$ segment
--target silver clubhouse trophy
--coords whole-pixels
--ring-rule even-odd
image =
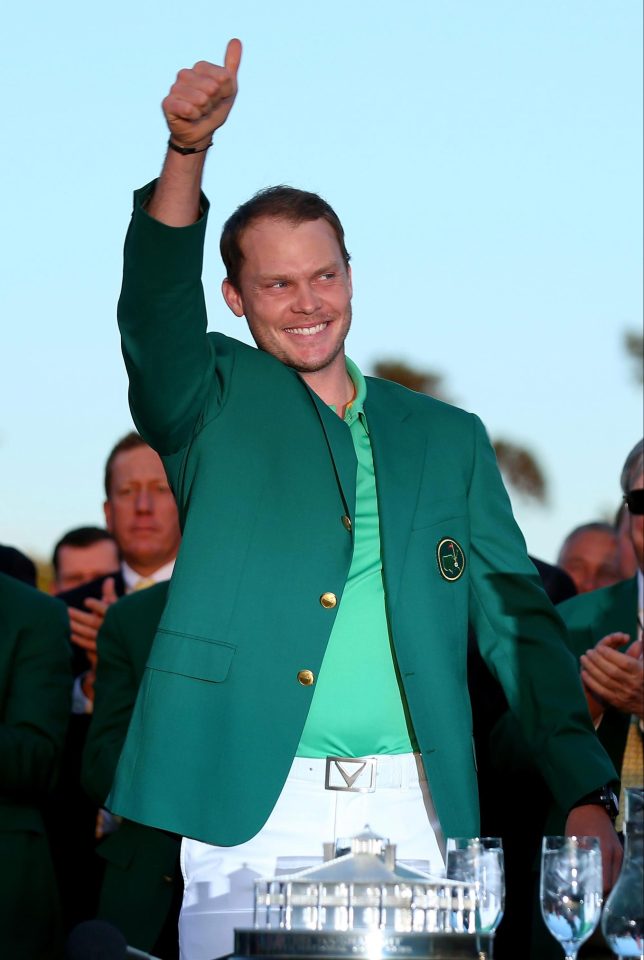
[[[436,960],[485,960],[492,957],[493,934],[481,932],[477,920],[480,892],[474,883],[434,877],[396,863],[395,845],[366,829],[352,839],[324,845],[324,863],[290,874],[255,882],[254,928],[235,931],[235,957],[305,958],[314,957],[383,960],[387,958],[430,958]]]

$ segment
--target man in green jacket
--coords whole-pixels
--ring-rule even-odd
[[[51,960],[60,956],[62,931],[57,889],[42,814],[55,780],[70,710],[72,680],[68,645],[69,625],[64,605],[15,579],[0,573],[0,864],[0,956],[18,960]]]
[[[619,828],[622,824],[624,786],[644,786],[644,662],[642,658],[641,622],[644,617],[644,441],[640,440],[627,456],[621,475],[621,485],[629,520],[629,535],[639,567],[636,576],[609,586],[578,595],[559,605],[558,610],[568,629],[568,643],[581,667],[581,678],[590,713],[597,730],[598,737],[621,776]],[[538,902],[538,878],[535,871],[531,956],[535,960],[556,960],[562,951],[543,923]],[[565,809],[557,805],[547,816],[545,831],[550,834],[560,833],[565,821]],[[499,755],[504,756],[506,764],[517,748],[505,736],[499,743]],[[525,776],[526,771],[517,769],[517,776]],[[628,762],[624,764],[628,744]]]
[[[642,649],[642,620],[644,613],[644,441],[640,440],[629,453],[622,470],[621,483],[629,520],[629,533],[639,568],[635,577],[572,599],[561,605],[559,609],[568,629],[571,648],[581,662],[581,676],[590,712],[599,736],[618,772],[622,770],[627,740],[639,745],[639,770],[632,773],[640,782],[629,782],[627,786],[642,786],[644,710],[644,663]]]
[[[179,507],[183,538],[165,609],[146,668],[110,801],[115,812],[183,835],[184,900],[180,939],[184,960],[198,960],[232,950],[232,926],[244,923],[252,889],[238,890],[241,878],[274,871],[280,856],[316,856],[322,842],[369,824],[399,843],[399,850],[441,869],[444,836],[477,835],[479,822],[466,673],[467,625],[471,619],[483,655],[500,682],[561,804],[570,811],[568,830],[603,836],[608,882],[619,859],[616,839],[597,790],[616,776],[592,729],[563,627],[546,598],[517,529],[485,430],[477,417],[387,382],[365,377],[345,355],[343,344],[351,323],[352,279],[342,226],[335,213],[319,196],[285,187],[266,190],[238,209],[225,226],[220,245],[227,272],[222,294],[234,315],[246,318],[259,350],[208,332],[200,274],[208,203],[200,190],[205,154],[235,101],[241,44],[230,41],[223,67],[203,62],[181,72],[163,104],[171,139],[160,180],[137,194],[127,245],[119,317],[133,417],[142,435],[162,456]]]

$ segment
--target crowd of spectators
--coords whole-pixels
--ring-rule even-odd
[[[110,452],[105,471],[105,528],[84,525],[63,534],[53,550],[53,599],[36,590],[34,563],[12,547],[0,547],[0,848],[4,861],[21,867],[0,890],[0,927],[10,946],[6,956],[28,960],[61,957],[65,940],[81,922],[99,919],[118,929],[129,944],[168,960],[178,957],[177,923],[182,891],[178,836],[113,817],[109,811],[109,791],[147,657],[163,608],[181,538],[177,508],[159,456],[136,433],[129,433]],[[642,502],[644,478],[642,441],[629,454],[622,475],[623,502],[613,524],[598,520],[576,527],[562,541],[557,568],[535,561],[547,592],[561,606],[593,721],[616,766],[620,770],[628,738],[635,736],[642,752],[642,643],[637,624],[644,560]],[[557,817],[536,769],[532,771],[534,849],[525,846],[526,807],[513,816],[513,782],[527,774],[511,761],[506,703],[476,652],[475,637],[471,637],[469,680],[479,761],[482,832],[503,835],[511,881],[509,885],[510,920],[500,928],[498,957],[511,956],[519,928],[525,937],[525,922],[510,890],[521,890],[519,873],[533,874],[538,841],[549,817]]]

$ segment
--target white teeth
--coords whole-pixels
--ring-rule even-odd
[[[324,322],[314,326],[301,328],[286,328],[286,333],[308,336],[316,334],[320,332],[326,328],[327,324],[328,323]]]

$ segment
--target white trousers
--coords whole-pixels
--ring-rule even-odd
[[[292,872],[322,861],[322,842],[353,837],[367,826],[374,832],[396,844],[397,859],[438,876],[444,872],[444,843],[419,755],[406,755],[376,757],[375,791],[370,793],[344,792],[325,789],[326,760],[295,758],[288,777],[268,821],[259,833],[249,841],[233,847],[219,847],[184,838],[181,850],[181,863],[185,887],[179,925],[181,960],[210,960],[231,953],[234,947],[234,929],[253,926],[254,880]],[[343,767],[350,778],[357,771],[356,765],[348,763]],[[331,782],[344,784],[336,766],[332,764],[335,775]]]

